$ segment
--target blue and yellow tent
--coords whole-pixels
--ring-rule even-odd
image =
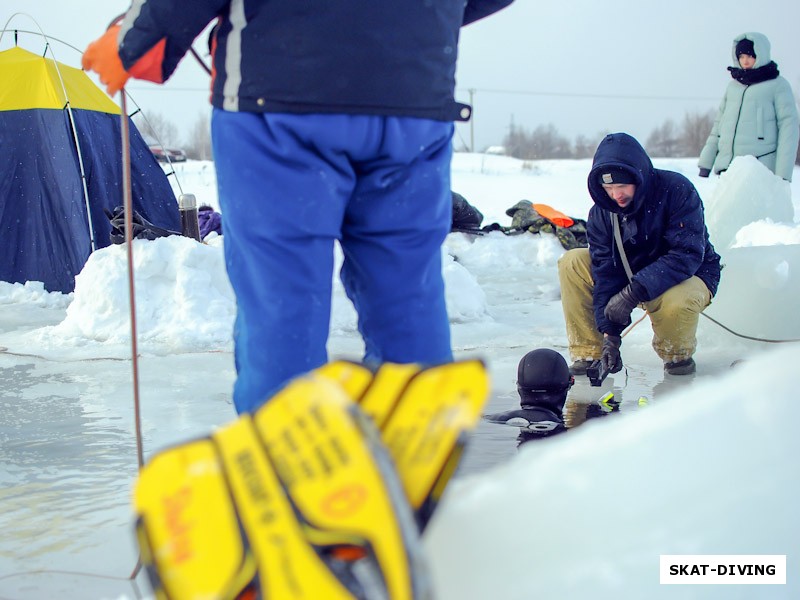
[[[122,177],[120,108],[80,70],[32,53],[17,46],[0,53],[0,227],[0,280],[11,282],[41,281],[48,291],[72,292],[76,278],[92,251],[110,245],[111,224],[104,211],[122,205]],[[133,208],[149,221],[163,228],[180,231],[180,217],[176,200],[167,177],[129,118]]]

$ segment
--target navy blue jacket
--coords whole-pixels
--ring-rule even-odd
[[[703,204],[693,184],[681,174],[655,168],[642,146],[632,136],[622,133],[607,135],[598,147],[588,179],[589,192],[595,204],[590,210],[587,228],[594,284],[593,303],[596,324],[600,332],[619,335],[626,325],[614,323],[605,318],[603,312],[610,298],[629,283],[614,239],[611,217],[612,212],[619,214],[624,249],[633,273],[633,279],[646,293],[643,301],[652,300],[674,286],[695,275],[704,281],[712,295],[716,293],[720,278],[720,257],[713,248],[705,225]],[[635,195],[630,205],[622,209],[611,199],[603,188],[599,176],[610,167],[618,167],[633,175],[637,183]]]
[[[455,73],[460,27],[500,10],[514,0],[192,0],[135,0],[123,21],[118,52],[127,70],[151,48],[166,38],[161,80],[168,79],[197,36],[213,19],[218,19],[213,44],[212,105],[229,111],[358,114],[414,117],[448,121],[469,119],[470,108],[454,101]]]

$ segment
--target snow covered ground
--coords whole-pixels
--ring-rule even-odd
[[[625,337],[622,352],[628,370],[606,380],[623,406],[613,418],[593,419],[566,434],[517,447],[517,430],[485,422],[478,427],[464,462],[425,538],[438,598],[800,598],[800,520],[795,509],[800,498],[800,441],[794,431],[798,344],[773,344],[739,338],[701,317],[696,377],[680,383],[664,378],[646,320]],[[125,248],[111,247],[94,253],[79,277],[74,295],[48,294],[38,284],[0,284],[0,552],[0,598],[147,598],[147,584],[125,581],[136,561],[129,502],[136,467]],[[234,377],[230,335],[235,302],[224,272],[221,236],[201,245],[181,237],[134,243],[140,379],[145,454],[207,432],[235,417],[229,394]],[[456,356],[482,356],[492,372],[493,390],[485,412],[516,407],[515,377],[518,360],[529,350],[546,346],[567,353],[555,261],[564,252],[553,235],[451,234],[446,242],[445,279]],[[756,160],[738,159],[722,178],[698,179],[694,159],[654,160],[656,166],[682,172],[694,182],[705,201],[712,238],[727,264],[719,292],[708,314],[739,334],[770,339],[800,339],[800,169],[792,186],[773,177]],[[499,156],[456,154],[453,166],[453,187],[484,213],[484,223],[511,224],[505,210],[521,199],[548,204],[581,219],[592,205],[585,187],[591,160],[526,162]],[[660,554],[766,554],[787,556],[786,586],[659,586]],[[332,357],[358,358],[362,347],[355,328],[355,314],[336,279],[329,351]],[[213,164],[193,161],[175,166],[180,189],[217,208]],[[600,394],[584,384],[576,387],[572,403],[583,407]]]

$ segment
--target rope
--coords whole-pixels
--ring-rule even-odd
[[[703,316],[730,333],[738,337],[745,339],[769,343],[793,343],[800,342],[800,339],[785,339],[779,340],[756,337],[739,333],[731,329],[708,315],[704,313],[699,313]]]
[[[795,343],[800,342],[800,339],[773,339],[763,338],[742,334],[735,331],[713,318],[703,312],[699,313],[726,331],[740,338],[767,343]],[[646,318],[650,314],[645,309],[645,312],[637,321],[633,323],[624,331],[622,333],[620,337],[625,337],[632,329]]]
[[[190,46],[189,50],[194,58],[195,58],[203,70],[205,70],[210,77],[212,74],[211,68],[206,64],[194,48],[193,46]]]
[[[644,314],[636,321],[631,324],[628,328],[621,333],[620,337],[622,338],[626,336],[631,331],[650,314],[645,310]]]
[[[95,574],[86,572],[63,570],[52,570],[42,569],[23,572],[18,572],[0,576],[0,581],[7,580],[19,577],[44,574],[51,575],[59,575],[83,577],[102,580],[125,582],[129,582],[134,591],[135,597],[138,599],[144,598],[135,579],[131,577],[123,577]]]
[[[615,241],[620,253],[624,268],[630,282],[633,278],[632,270],[628,262],[621,237],[619,222],[617,213],[611,213],[611,218]],[[792,339],[776,340],[745,335],[737,332],[731,329],[703,312],[700,314],[730,333],[740,338],[768,343],[785,343],[800,342],[800,339]],[[636,322],[632,324],[620,337],[624,337],[636,325],[644,319],[644,316]],[[649,314],[645,308],[645,317]]]

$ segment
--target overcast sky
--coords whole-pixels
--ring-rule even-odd
[[[685,113],[715,110],[730,78],[725,68],[731,64],[731,43],[734,36],[746,31],[761,31],[772,41],[772,58],[795,91],[800,96],[800,0],[763,0],[759,3],[715,0],[674,0],[665,2],[625,0],[583,0],[561,1],[517,0],[508,9],[462,30],[456,99],[474,104],[474,122],[457,126],[456,147],[473,143],[478,150],[501,141],[511,123],[529,130],[551,123],[570,140],[581,133],[594,141],[599,132],[625,130],[644,142],[651,131],[670,117],[679,124]],[[2,0],[2,25],[15,11],[29,14],[47,34],[82,49],[103,31],[111,19],[128,8],[127,0]],[[189,55],[165,87],[138,82],[128,85],[133,98],[145,111],[159,113],[176,124],[186,136],[201,115],[208,114],[208,77]],[[77,52],[55,44],[58,60],[77,66],[80,60]],[[21,35],[20,45],[37,52],[42,44],[31,35]],[[10,26],[19,29],[36,29],[28,17],[15,17]],[[14,38],[7,32],[0,43],[0,50],[12,46]],[[205,36],[194,45],[205,56]]]

